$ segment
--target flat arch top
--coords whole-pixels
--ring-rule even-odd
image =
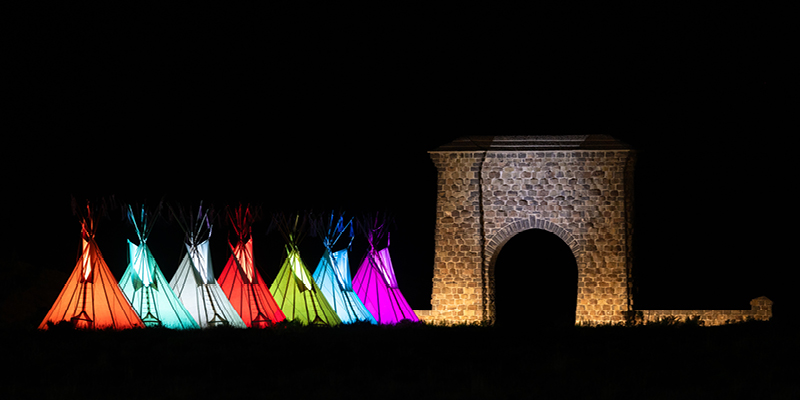
[[[463,136],[430,152],[448,152],[481,151],[489,150],[496,151],[515,151],[566,150],[631,150],[630,146],[608,135],[538,135],[534,136]]]

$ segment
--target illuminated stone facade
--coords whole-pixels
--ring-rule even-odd
[[[438,170],[438,189],[432,310],[420,313],[424,320],[449,322],[493,322],[495,313],[494,294],[494,265],[499,252],[507,241],[516,234],[527,229],[541,229],[554,233],[570,246],[578,265],[576,322],[621,322],[632,308],[631,287],[631,227],[630,223],[633,153],[627,146],[605,135],[577,135],[573,136],[491,136],[462,138],[429,153]]]

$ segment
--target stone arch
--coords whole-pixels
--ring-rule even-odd
[[[553,234],[564,242],[570,249],[576,261],[579,260],[582,254],[582,248],[576,239],[567,230],[556,224],[546,220],[536,219],[533,214],[527,218],[516,221],[507,225],[496,232],[487,241],[484,250],[484,268],[486,299],[484,306],[487,321],[494,322],[496,313],[495,306],[495,286],[494,271],[498,256],[502,250],[503,246],[519,233],[533,229],[539,229]],[[578,266],[580,270],[580,264]]]
[[[632,184],[634,153],[630,148],[605,135],[574,135],[570,136],[487,136],[462,138],[429,152],[438,172],[437,214],[432,306],[428,319],[450,322],[492,322],[492,267],[498,252],[512,236],[526,229],[541,229],[555,234],[570,247],[578,265],[578,290],[576,322],[604,323],[621,321],[632,308],[631,282]]]
[[[534,215],[528,217],[509,224],[497,231],[487,240],[484,251],[484,262],[487,268],[491,268],[496,260],[497,255],[505,243],[518,233],[531,229],[539,229],[547,231],[554,234],[563,240],[571,249],[576,259],[579,259],[582,252],[582,248],[576,239],[565,229],[560,226],[549,221],[536,219]]]

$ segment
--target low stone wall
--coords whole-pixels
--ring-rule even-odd
[[[773,301],[763,296],[750,301],[751,310],[638,310],[637,314],[641,313],[643,322],[657,322],[666,318],[674,318],[679,321],[683,321],[687,319],[699,318],[705,326],[713,326],[722,325],[732,322],[742,322],[749,319],[762,320],[768,320],[772,318],[772,309]]]
[[[434,310],[413,310],[419,319],[424,322],[429,323],[435,322],[434,314]]]
[[[643,322],[657,322],[666,318],[673,318],[680,322],[698,317],[702,321],[704,326],[715,326],[722,325],[733,322],[741,322],[751,319],[767,321],[772,318],[772,310],[773,302],[768,298],[763,296],[750,301],[751,310],[638,310],[636,313],[641,316]],[[457,323],[462,321],[449,321],[439,316],[435,310],[414,310],[419,319],[427,323],[440,323],[444,324]]]

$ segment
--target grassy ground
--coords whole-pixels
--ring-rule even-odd
[[[719,398],[724,399],[800,399],[797,361],[800,357],[800,341],[796,332],[772,323],[748,323],[730,326],[702,328],[689,326],[585,327],[555,331],[475,326],[444,327],[415,324],[394,327],[346,326],[335,328],[308,328],[289,325],[267,330],[237,330],[173,331],[156,329],[114,332],[38,331],[6,330],[0,357],[5,365],[0,392],[0,398],[65,399],[115,398],[182,399],[253,397],[257,398],[396,399],[532,398],[663,399]]]

